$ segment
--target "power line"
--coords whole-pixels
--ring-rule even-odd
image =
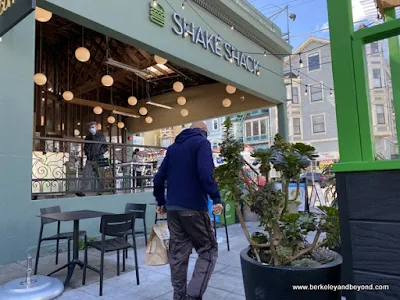
[[[201,15],[188,0],[184,0],[182,7],[184,7],[184,4],[188,4],[191,8],[206,25],[216,34],[217,34],[220,39],[232,45],[232,43],[230,43],[220,35],[218,33]],[[285,76],[265,67],[260,64],[258,68],[263,69],[282,78],[284,80]],[[316,47],[302,52],[303,53],[307,53],[326,46],[330,44],[331,43],[322,45]],[[168,0],[164,0],[176,14],[178,12],[176,11]],[[238,49],[236,49],[236,50],[246,54],[259,54],[261,53],[253,53],[242,51]],[[332,91],[332,88],[325,86],[327,85],[322,85],[324,88],[321,87],[321,89],[328,89],[328,90]],[[304,74],[305,76],[319,84],[320,84],[320,82]],[[261,55],[265,56],[269,54],[265,52]],[[257,70],[257,75],[259,75],[259,70]],[[307,87],[308,85],[302,84]],[[286,54],[283,55],[287,56]]]

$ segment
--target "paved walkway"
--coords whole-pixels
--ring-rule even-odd
[[[103,297],[99,297],[99,278],[98,274],[88,269],[87,274],[87,283],[83,287],[81,282],[82,272],[78,267],[73,276],[70,286],[58,300],[90,300],[94,299],[115,300],[119,299],[162,300],[173,300],[169,265],[155,267],[145,266],[145,251],[143,238],[138,238],[138,252],[140,279],[140,286],[136,285],[134,266],[133,253],[130,253],[127,263],[127,271],[116,277],[116,253],[106,254],[105,265],[105,276]],[[240,251],[248,246],[239,224],[229,226],[229,233],[231,250],[227,252],[227,247],[224,230],[218,229],[218,239],[222,240],[219,246],[219,259],[203,300],[216,300],[220,299],[239,300],[245,300],[242,276],[240,266]],[[0,284],[16,278],[25,277],[25,261],[0,267]],[[55,269],[54,256],[40,257],[38,274],[46,274]],[[99,268],[100,262],[100,252],[90,248],[89,253],[89,264]],[[197,256],[195,251],[190,260],[188,279],[190,279]],[[56,274],[62,281],[66,276],[66,270]],[[257,223],[249,223],[249,229],[254,232],[257,228]],[[66,262],[66,254],[62,253],[60,257],[60,265]],[[83,258],[83,252],[80,257]]]

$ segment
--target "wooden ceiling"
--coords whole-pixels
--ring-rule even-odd
[[[120,106],[128,106],[127,98],[133,94],[139,99],[145,98],[171,91],[173,83],[178,80],[184,83],[185,87],[195,86],[214,82],[215,81],[170,62],[165,65],[173,72],[169,73],[156,65],[152,54],[140,49],[107,37],[99,33],[80,26],[59,16],[54,15],[48,23],[37,23],[36,56],[36,71],[40,70],[40,57],[42,61],[41,64],[42,72],[46,74],[48,81],[46,88],[59,96],[68,89],[72,91],[76,97],[108,103]],[[107,74],[107,57],[117,61],[142,70],[150,67],[154,67],[153,71],[159,74],[151,73],[153,77],[147,80],[142,79],[132,72],[119,68],[108,66],[108,72],[114,79],[114,84],[112,88],[104,87],[101,83],[102,76]],[[88,62],[82,63],[75,58],[75,50],[83,45],[90,51],[91,56]],[[40,44],[42,44],[42,52],[40,56]]]

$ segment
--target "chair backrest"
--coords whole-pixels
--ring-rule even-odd
[[[125,213],[130,213],[134,212],[135,214],[135,218],[140,219],[146,218],[145,217],[147,205],[147,204],[128,203],[127,203],[125,207]]]
[[[60,213],[61,211],[61,210],[60,206],[52,206],[54,207],[41,208],[40,211],[41,214]],[[45,218],[41,218],[41,221],[42,225],[43,225],[51,223],[58,222],[55,220],[47,219]]]
[[[112,236],[121,235],[134,231],[135,223],[135,213],[127,213],[125,214],[116,214],[104,215],[101,217],[100,232],[103,236]]]

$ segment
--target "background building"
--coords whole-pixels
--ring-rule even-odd
[[[319,154],[319,162],[328,163],[339,159],[338,140],[336,121],[335,96],[333,88],[333,80],[331,63],[330,40],[310,37],[295,51],[291,59],[291,67],[288,59],[285,64],[285,83],[287,87],[287,99],[289,134],[290,142],[302,142],[313,145]],[[383,50],[383,42],[366,45],[366,54],[370,86],[371,118],[373,124],[376,146],[376,156],[381,159],[389,159],[396,151],[395,131],[392,113],[392,101],[390,75]]]

